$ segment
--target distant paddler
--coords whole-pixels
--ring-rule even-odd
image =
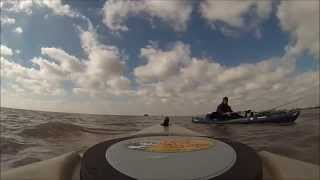
[[[224,97],[223,97],[222,101],[217,107],[216,112],[214,112],[207,114],[207,116],[210,120],[211,119],[217,118],[223,120],[237,118],[241,118],[242,116],[235,112],[234,113],[231,107],[228,103],[228,97],[226,96]]]
[[[161,126],[168,127],[169,125],[169,121],[170,121],[169,117],[165,117],[165,118],[162,124],[161,125]]]

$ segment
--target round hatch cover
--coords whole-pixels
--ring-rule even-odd
[[[216,139],[204,137],[176,136],[150,135],[139,135],[109,140],[95,145],[85,152],[81,161],[80,175],[82,180],[103,180],[107,179],[118,180],[131,180],[135,179],[150,180],[188,180],[192,179],[197,180],[211,179],[218,180],[228,180],[232,179],[251,180],[262,180],[262,164],[260,159],[255,150],[241,143],[221,138]]]
[[[150,179],[169,180],[206,179],[212,178],[218,176],[231,168],[234,164],[236,160],[236,153],[233,148],[224,142],[204,137],[165,136],[153,136],[149,137],[143,137],[130,139],[118,142],[109,147],[106,151],[106,160],[111,166],[120,172],[132,178],[144,180]]]

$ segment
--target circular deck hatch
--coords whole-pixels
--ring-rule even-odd
[[[236,153],[231,146],[221,141],[218,141],[210,138],[200,137],[165,136],[153,136],[151,137],[145,137],[129,139],[113,144],[106,152],[106,160],[114,168],[120,172],[136,179],[146,180],[147,179],[172,180],[205,179],[209,179],[218,176],[231,168],[234,164],[236,160]]]
[[[143,180],[211,180],[228,180],[232,179],[251,180],[262,180],[262,164],[256,152],[251,148],[243,144],[222,138],[216,139],[205,137],[175,136],[153,135],[140,135],[110,140],[100,143],[88,149],[84,154],[81,163],[80,176],[82,180],[103,180],[107,179],[118,180],[138,179]]]

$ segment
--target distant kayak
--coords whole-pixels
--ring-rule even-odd
[[[206,117],[192,117],[192,122],[196,123],[213,124],[240,124],[261,123],[290,123],[295,121],[298,117],[300,113],[301,112],[297,110],[294,110],[290,111],[284,111],[264,112],[256,113],[252,116],[246,117],[241,117],[232,119],[224,120],[216,118],[211,119]]]

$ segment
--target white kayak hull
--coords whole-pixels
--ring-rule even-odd
[[[80,169],[81,151],[74,151],[51,159],[38,162],[6,171],[1,173],[1,180],[75,180],[80,180]],[[320,178],[319,173],[319,166],[312,164],[289,158],[268,152],[263,151],[258,153],[263,163],[263,169],[264,179],[285,180],[317,180]],[[150,135],[154,134],[171,135],[198,136],[204,136],[204,134],[198,133],[177,125],[172,125],[168,127],[164,127],[159,125],[156,125],[146,128],[134,134],[135,135],[141,135],[146,134]]]
[[[316,165],[297,160],[293,159],[283,156],[275,154],[266,151],[262,151],[258,153],[262,160],[264,168],[272,179],[281,180],[318,180],[320,179],[319,170],[320,172],[320,167]]]

